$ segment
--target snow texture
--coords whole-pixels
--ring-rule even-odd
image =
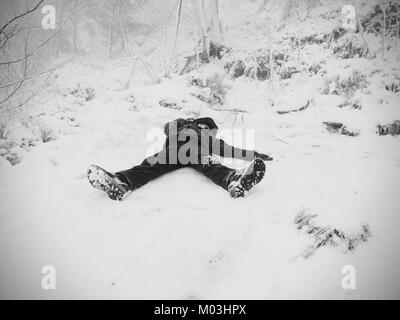
[[[360,57],[344,59],[338,57],[323,43],[304,43],[301,49],[301,68],[295,58],[291,63],[299,70],[287,79],[257,80],[242,76],[232,79],[223,67],[229,59],[244,58],[259,48],[268,50],[269,13],[259,11],[256,3],[238,2],[224,20],[226,45],[233,49],[230,55],[220,60],[216,59],[189,74],[153,81],[145,70],[136,72],[129,87],[124,87],[130,75],[131,60],[127,58],[110,60],[82,57],[57,71],[46,89],[19,113],[7,121],[9,136],[0,141],[0,270],[1,298],[42,298],[217,299],[320,298],[321,299],[400,298],[400,252],[398,248],[400,195],[400,150],[399,135],[377,135],[378,125],[387,125],[400,119],[400,92],[392,86],[400,80],[399,61],[389,50],[385,59]],[[113,201],[82,178],[91,163],[115,172],[140,163],[146,155],[161,146],[163,141],[149,141],[148,133],[162,130],[163,124],[177,117],[211,116],[217,122],[226,141],[235,143],[229,135],[231,129],[254,129],[255,149],[275,157],[273,162],[268,162],[264,179],[244,199],[232,199],[227,192],[193,170],[186,168],[166,175],[134,191],[123,202]],[[273,48],[281,51],[290,34],[306,36],[329,34],[336,26],[342,3],[334,1],[314,9],[300,27],[290,21],[274,34]],[[217,73],[224,74],[228,89],[222,106],[211,105],[195,97],[203,88],[188,85],[193,76],[205,80]],[[54,264],[57,274],[57,290],[42,290],[41,267]],[[357,290],[344,290],[341,285],[344,265],[353,265],[357,273]],[[323,122],[336,122],[360,134],[353,136],[328,131]],[[354,74],[363,76],[364,84],[346,89]],[[155,60],[163,54],[160,47],[147,58]],[[324,239],[309,228],[325,229]],[[243,163],[226,161],[227,165],[239,168]],[[309,101],[308,107],[298,112],[278,113],[302,108]],[[218,110],[240,108],[245,113]],[[182,32],[180,43],[183,49],[186,35]],[[171,103],[175,108],[164,107],[160,101]],[[222,4],[221,15],[229,7]]]

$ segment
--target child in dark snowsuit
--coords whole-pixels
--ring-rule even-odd
[[[92,186],[107,193],[112,200],[121,200],[131,191],[138,188],[164,174],[185,167],[190,167],[203,174],[228,191],[233,198],[241,197],[263,178],[265,171],[265,165],[263,161],[269,161],[273,159],[265,154],[259,153],[253,150],[246,150],[233,147],[226,143],[221,139],[216,138],[218,127],[212,119],[207,117],[195,119],[177,119],[168,123],[164,127],[164,132],[167,137],[162,150],[154,155],[145,159],[141,164],[130,169],[114,173],[108,172],[96,165],[91,165],[87,173],[88,179]],[[237,158],[250,161],[248,165],[240,170],[236,170],[223,165],[213,159],[212,155],[217,155],[223,157]]]

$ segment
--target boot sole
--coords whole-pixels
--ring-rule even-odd
[[[231,196],[234,198],[244,197],[246,192],[250,190],[263,179],[266,169],[265,163],[260,159],[257,158],[250,163],[242,176],[237,182],[236,186],[229,190]]]
[[[120,201],[124,199],[129,192],[124,189],[122,189],[119,185],[115,183],[114,178],[112,175],[100,167],[96,165],[91,165],[87,172],[87,176],[90,184],[95,188],[107,193],[108,197],[113,200],[118,200]]]

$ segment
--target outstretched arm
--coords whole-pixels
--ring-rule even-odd
[[[261,153],[256,152],[258,151],[238,148],[230,145],[221,139],[216,139],[214,146],[213,153],[217,154],[222,157],[231,158],[235,158],[250,161],[256,158],[260,158],[264,161],[271,161],[274,159],[268,155]]]

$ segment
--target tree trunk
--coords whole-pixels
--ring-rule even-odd
[[[290,17],[293,4],[293,0],[287,0],[286,6],[284,7],[283,16],[283,20],[285,20],[289,18]]]
[[[165,70],[165,75],[167,78],[170,74],[172,66],[172,63],[176,48],[178,34],[180,22],[181,13],[182,5],[182,1],[184,0],[180,0],[179,3],[178,13],[176,22],[174,39],[173,41],[173,45],[172,45],[170,54],[166,71]]]
[[[72,9],[73,11],[72,16],[73,14],[73,55],[75,56],[77,53],[77,15],[76,11],[77,5],[77,0],[74,0]]]
[[[203,59],[207,60],[209,55],[209,46],[207,43],[207,32],[205,24],[204,13],[203,8],[205,7],[202,5],[198,6],[198,0],[192,0],[193,7],[195,12],[195,15],[197,20],[198,28],[200,32],[201,41],[202,47],[202,55]],[[204,0],[203,3],[204,5]]]
[[[386,24],[386,9],[384,5],[382,3],[381,6],[383,14],[383,20],[382,37],[382,59],[384,59],[385,53],[385,42]]]
[[[113,33],[113,27],[115,15],[115,11],[116,3],[117,2],[113,1],[112,8],[112,16],[109,27],[108,45],[108,56],[110,59],[112,51]]]
[[[261,11],[266,11],[267,7],[267,4],[268,0],[262,0],[261,3],[261,4],[258,10]]]
[[[399,60],[399,20],[397,15],[396,18],[396,25],[397,29],[396,34],[396,48],[397,60]]]
[[[273,0],[270,0],[270,45],[269,56],[270,74],[270,80],[273,81],[273,76],[274,76],[273,72],[274,68],[274,64],[272,51],[273,35],[274,31],[273,16],[274,18],[273,9],[272,11],[274,2]]]
[[[358,10],[356,8],[356,23],[357,23],[360,34],[361,37],[366,47],[371,59],[373,58],[372,54],[372,50],[371,52],[368,42],[366,40],[364,33],[363,28],[360,21],[358,14]]]
[[[215,39],[213,40],[219,44],[223,43],[222,42],[222,34],[220,21],[219,14],[219,5],[218,0],[213,0],[212,11],[212,24],[214,31],[215,35]]]
[[[130,55],[130,51],[128,47],[128,41],[123,22],[122,15],[123,10],[122,9],[122,0],[119,0],[118,17],[121,33],[123,40],[123,48],[125,52],[129,57]]]

